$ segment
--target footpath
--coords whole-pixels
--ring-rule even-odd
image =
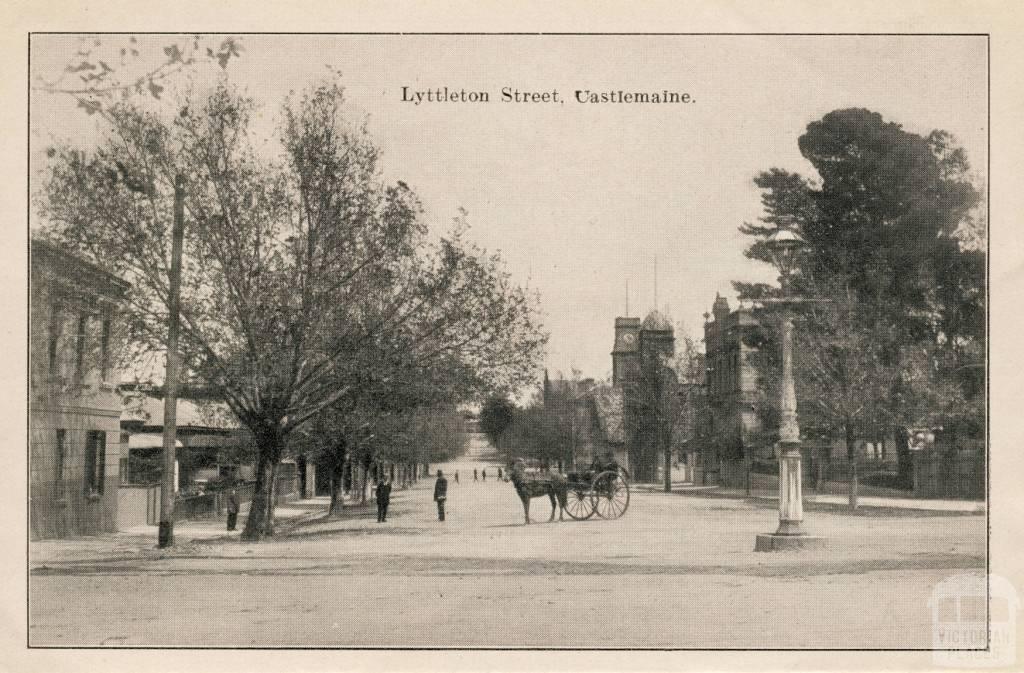
[[[971,514],[983,514],[986,510],[986,503],[980,501],[941,499],[922,499],[873,496],[859,496],[858,507],[865,508],[905,510],[928,512],[945,512]],[[697,497],[739,499],[768,503],[778,501],[778,495],[763,491],[755,490],[748,495],[745,489],[716,486],[701,486],[686,482],[672,482],[672,494]],[[848,506],[848,496],[841,494],[820,494],[804,491],[804,505]],[[635,484],[630,487],[641,492],[663,492],[663,484]]]
[[[140,558],[154,556],[169,556],[194,553],[196,545],[208,545],[238,540],[244,527],[250,503],[243,503],[235,531],[226,531],[226,515],[190,520],[174,521],[174,546],[168,549],[158,549],[157,544],[158,527],[146,525],[138,526],[111,533],[62,539],[34,540],[30,546],[30,567],[36,568],[51,563],[102,557],[132,556]],[[327,496],[277,504],[274,511],[276,533],[285,533],[310,520],[323,517],[329,503]],[[358,507],[354,502],[345,506]]]

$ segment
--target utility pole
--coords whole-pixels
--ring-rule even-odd
[[[172,546],[174,541],[173,529],[176,471],[176,408],[180,363],[178,350],[181,270],[184,227],[184,176],[178,173],[175,177],[172,240],[172,255],[169,281],[170,285],[168,305],[169,311],[167,354],[164,388],[163,461],[158,547],[163,548]]]

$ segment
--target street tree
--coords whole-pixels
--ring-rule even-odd
[[[384,185],[379,178],[377,150],[364,129],[345,121],[341,86],[331,82],[285,100],[279,129],[280,151],[268,157],[256,149],[260,144],[251,123],[258,110],[254,101],[221,84],[204,98],[187,98],[169,120],[123,102],[110,110],[111,128],[104,142],[90,153],[66,147],[54,147],[39,205],[51,236],[110,267],[131,282],[131,333],[137,343],[157,352],[166,346],[169,256],[168,238],[175,183],[187,178],[184,202],[187,215],[181,295],[181,355],[189,373],[217,391],[254,437],[255,491],[243,538],[255,541],[271,531],[274,475],[290,435],[357,389],[356,369],[372,361],[368,354],[406,352],[421,363],[453,358],[470,368],[481,386],[509,389],[528,381],[546,340],[535,318],[535,302],[503,271],[501,259],[477,249],[466,240],[464,215],[449,234],[431,240],[416,194],[405,184]]]
[[[815,284],[826,282],[849,290],[874,329],[870,337],[881,350],[881,359],[898,375],[885,399],[903,405],[895,416],[905,420],[892,426],[902,481],[909,483],[910,466],[903,423],[910,422],[911,410],[919,407],[935,388],[917,386],[923,379],[907,375],[915,369],[903,358],[922,349],[933,354],[939,379],[956,380],[967,400],[983,398],[985,323],[985,253],[975,242],[985,222],[978,208],[981,198],[964,152],[947,132],[936,130],[922,137],[865,109],[836,110],[809,124],[798,142],[801,152],[818,173],[813,179],[777,168],[758,174],[754,183],[761,188],[765,214],[758,223],[746,223],[740,230],[755,239],[745,253],[754,260],[771,261],[764,240],[782,223],[799,228],[809,247],[803,259],[803,274],[794,278],[793,289],[799,294],[813,293]],[[777,289],[763,284],[735,283],[741,298],[756,300],[779,295]],[[958,427],[976,431],[983,423],[980,417],[959,419]],[[980,412],[980,403],[967,406]]]
[[[479,416],[480,429],[487,437],[493,446],[497,447],[500,440],[505,430],[513,421],[516,407],[505,395],[492,395],[486,399],[481,409]]]
[[[806,422],[844,440],[849,470],[849,506],[857,508],[859,485],[857,439],[876,438],[882,428],[890,427],[895,420],[888,398],[898,379],[899,370],[892,366],[885,349],[888,339],[879,337],[892,326],[884,319],[869,314],[848,286],[832,285],[830,291],[818,289],[816,297],[827,297],[828,301],[809,304],[800,312],[800,321],[794,337],[795,375],[799,411]]]
[[[32,92],[72,97],[84,112],[91,115],[107,116],[108,111],[119,102],[138,96],[160,100],[164,95],[169,83],[205,63],[215,64],[225,71],[230,62],[241,55],[243,48],[241,39],[230,36],[214,39],[198,34],[194,36],[168,40],[158,46],[159,52],[155,51],[151,40],[144,40],[144,46],[136,36],[116,36],[96,35],[79,37],[76,49],[59,73],[36,73],[31,80]]]
[[[558,415],[547,409],[539,399],[524,407],[514,409],[512,420],[505,428],[499,439],[497,446],[506,463],[522,458],[536,461],[544,467],[564,458],[564,447],[568,442],[567,427],[561,423]]]
[[[682,417],[682,413],[678,373],[674,369],[675,352],[666,352],[655,349],[641,350],[640,365],[636,376],[624,383],[625,401],[624,410],[627,428],[631,428],[630,465],[632,478],[640,482],[655,483],[658,459],[664,458],[666,490],[671,490],[671,460],[674,430]]]
[[[671,473],[672,453],[690,451],[699,446],[707,430],[709,415],[706,391],[705,358],[696,342],[689,334],[684,323],[679,322],[674,331],[677,336],[675,352],[668,365],[675,378],[675,394],[671,404],[661,406],[666,415],[668,440],[664,456],[664,489],[667,493],[671,489]]]
[[[550,435],[545,443],[547,447],[545,460],[557,463],[560,470],[567,464],[575,468],[579,452],[585,442],[591,417],[589,412],[592,396],[598,385],[593,379],[584,378],[581,370],[572,367],[567,375],[559,370],[553,380],[545,376],[545,385],[542,398],[536,402],[544,407],[546,418],[545,427],[549,429]]]
[[[242,55],[243,47],[239,38],[229,36],[214,39],[201,35],[171,39],[159,45],[160,53],[155,51],[151,40],[144,40],[145,46],[134,36],[115,36],[96,35],[79,37],[76,50],[59,73],[36,73],[32,79],[33,92],[70,96],[78,102],[78,106],[88,115],[104,115],[118,103],[134,95],[162,99],[169,82],[204,64],[216,64],[223,72],[232,59]]]

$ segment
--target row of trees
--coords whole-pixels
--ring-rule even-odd
[[[50,147],[44,183],[37,202],[47,237],[109,267],[132,284],[128,310],[134,354],[166,352],[170,256],[169,236],[176,184],[183,180],[186,221],[181,297],[181,354],[190,382],[216,394],[252,434],[256,481],[254,499],[242,538],[255,540],[273,532],[273,485],[277,465],[289,450],[309,450],[332,461],[332,475],[347,456],[365,462],[369,456],[404,462],[434,458],[419,449],[429,434],[431,446],[455,450],[447,438],[458,436],[445,424],[456,404],[496,391],[514,390],[531,379],[546,339],[536,319],[536,300],[512,281],[498,256],[486,254],[467,240],[465,213],[440,237],[430,231],[416,193],[404,183],[385,184],[380,177],[378,151],[363,126],[350,123],[343,113],[343,89],[333,80],[288,98],[281,108],[274,149],[256,121],[265,114],[257,102],[223,82],[206,95],[189,94],[167,115],[155,114],[129,99],[101,110],[109,125],[102,143],[88,152],[67,145]]]
[[[850,463],[855,466],[855,441],[891,438],[897,450],[900,482],[909,486],[911,477],[906,428],[918,426],[942,427],[950,435],[977,437],[984,431],[984,372],[986,332],[985,252],[977,242],[985,240],[982,198],[964,152],[945,131],[916,135],[864,108],[833,111],[809,125],[799,140],[800,151],[819,173],[814,180],[776,167],[757,176],[754,183],[763,190],[764,215],[757,224],[745,224],[740,230],[755,239],[745,254],[752,259],[772,261],[764,240],[781,225],[795,226],[807,242],[790,287],[795,294],[820,301],[798,305],[794,347],[796,386],[802,427],[817,427],[846,442]],[[779,366],[775,321],[762,307],[762,344],[756,362],[765,392],[760,408],[767,421],[775,417]],[[779,295],[780,289],[762,284],[734,283],[741,298],[755,301]],[[856,472],[850,500],[856,500]]]

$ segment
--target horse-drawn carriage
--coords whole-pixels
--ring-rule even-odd
[[[601,518],[614,519],[623,515],[628,508],[630,496],[629,489],[628,472],[617,464],[604,466],[599,470],[590,469],[580,473],[570,472],[567,476],[567,487],[565,511],[575,520],[587,520],[596,513]]]
[[[550,498],[552,509],[550,520],[554,519],[556,508],[561,520],[563,510],[574,520],[587,520],[596,513],[601,518],[614,519],[623,515],[628,508],[630,496],[628,472],[613,460],[603,463],[595,461],[587,471],[571,472],[565,475],[548,473],[527,474],[523,461],[517,461],[509,469],[508,478],[512,481],[523,504],[526,523],[530,523],[529,512],[529,502],[531,498],[546,496]]]

